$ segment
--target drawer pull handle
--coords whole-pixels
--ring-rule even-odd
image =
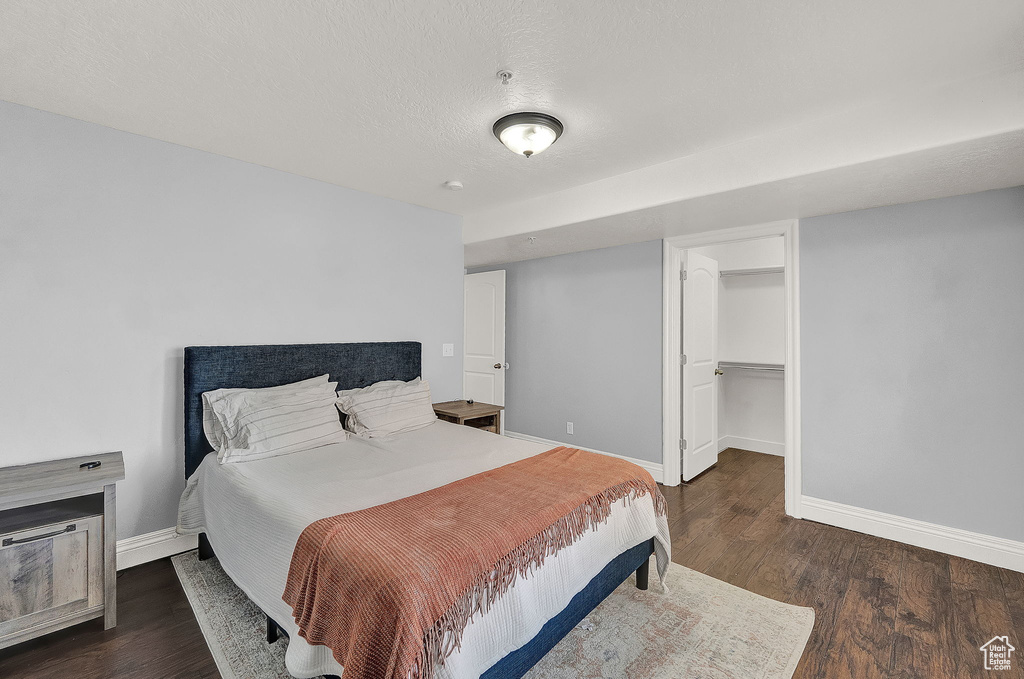
[[[39,535],[21,539],[7,538],[3,540],[2,545],[4,547],[17,544],[21,544],[52,537],[66,533],[72,532],[76,530],[76,524],[69,524],[63,529]]]
[[[80,464],[80,469],[90,470],[101,467],[101,461],[90,461],[92,462],[87,462]]]

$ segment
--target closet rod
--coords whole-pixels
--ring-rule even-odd
[[[720,271],[720,277],[756,275],[767,274],[784,273],[785,269],[782,265],[775,267],[756,268],[742,269],[728,269]]]
[[[785,368],[783,364],[744,363],[739,362],[719,361],[719,369],[725,369],[730,368],[756,370],[783,372]]]

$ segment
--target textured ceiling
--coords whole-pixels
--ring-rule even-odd
[[[785,218],[804,217],[1024,184],[1024,71],[1011,71],[912,93],[804,124],[579,186],[539,195],[465,216],[466,265],[489,264]]]
[[[682,157],[692,157],[942,85],[1024,68],[1024,9],[1020,0],[870,0],[810,3],[805,0],[657,1],[631,3],[611,1],[442,2],[213,0],[110,1],[8,0],[0,4],[0,98],[120,129],[459,214],[470,215],[501,209],[514,216],[518,203]],[[565,136],[544,154],[530,160],[509,153],[491,136],[490,126],[501,114],[533,108],[558,115],[566,125]],[[466,190],[452,193],[441,187],[449,178],[463,181]],[[503,87],[493,74],[507,67],[515,76]],[[508,228],[519,233],[535,229],[525,220]]]

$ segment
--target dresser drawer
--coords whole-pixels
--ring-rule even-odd
[[[0,581],[11,586],[0,588],[0,649],[44,629],[103,615],[104,602],[103,517],[99,515],[76,518],[66,521],[0,534]]]

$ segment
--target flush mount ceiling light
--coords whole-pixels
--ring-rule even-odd
[[[563,131],[563,126],[560,121],[552,116],[537,112],[520,112],[505,116],[494,123],[493,130],[494,135],[509,149],[514,152],[528,157],[542,152],[558,139]]]

